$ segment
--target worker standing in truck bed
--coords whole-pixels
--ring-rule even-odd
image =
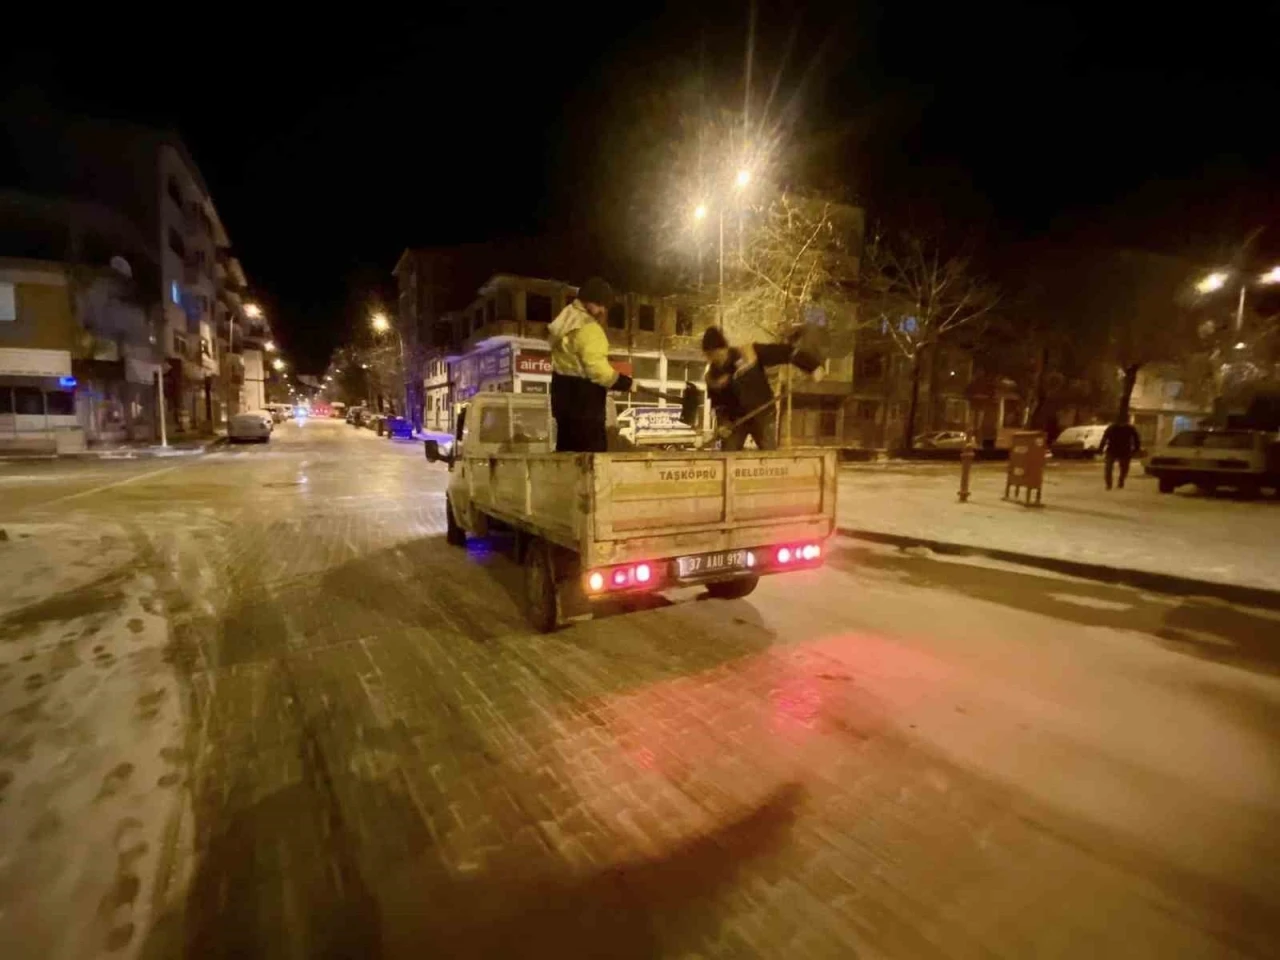
[[[730,451],[742,450],[749,435],[760,450],[777,450],[777,422],[773,391],[765,370],[770,367],[793,364],[818,379],[823,376],[820,360],[804,351],[800,351],[792,344],[746,344],[741,347],[731,347],[720,328],[710,326],[703,335],[702,349],[708,364],[706,379],[708,397],[718,418],[725,424],[733,424],[732,430],[723,440],[722,449]]]
[[[576,299],[566,306],[549,327],[552,370],[550,393],[552,414],[556,424],[556,452],[607,452],[608,444],[606,401],[610,390],[630,391],[633,385],[632,378],[615,370],[609,362],[607,336],[601,324],[613,300],[613,292],[609,284],[601,278],[593,277],[583,284]]]

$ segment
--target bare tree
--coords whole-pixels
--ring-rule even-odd
[[[745,212],[740,251],[726,250],[726,262],[730,267],[723,308],[724,325],[732,338],[782,340],[799,325],[817,319],[831,338],[830,348],[838,353],[851,346],[857,317],[856,292],[862,231],[862,210],[826,199],[783,193]]]
[[[878,325],[910,366],[910,397],[903,441],[904,448],[912,449],[925,355],[949,335],[988,316],[999,300],[995,287],[973,273],[970,256],[959,252],[945,252],[940,241],[907,231],[876,237],[866,248],[862,264],[861,301],[866,322]]]

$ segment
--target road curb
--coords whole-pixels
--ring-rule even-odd
[[[952,556],[976,556],[1031,567],[1080,578],[1134,587],[1154,592],[1184,596],[1206,596],[1237,604],[1272,610],[1280,610],[1280,591],[1218,582],[1147,571],[1030,554],[1014,551],[948,542],[918,537],[844,527],[837,527],[837,533],[854,539],[902,548],[923,547],[940,554]]]

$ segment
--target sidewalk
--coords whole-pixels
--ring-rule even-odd
[[[92,447],[84,451],[70,455],[79,458],[120,459],[129,459],[149,457],[172,457],[198,455],[226,441],[225,433],[219,433],[212,436],[190,437],[181,437],[170,441],[166,447],[151,443],[129,443]]]
[[[1192,589],[1197,582],[1280,595],[1280,502],[1273,498],[1245,501],[1226,494],[1207,498],[1188,486],[1171,495],[1160,495],[1153,480],[1142,475],[1137,465],[1125,490],[1105,491],[1100,463],[1052,463],[1048,466],[1041,509],[1003,501],[1005,464],[974,464],[969,503],[958,503],[959,464],[887,463],[845,466],[841,471],[838,524],[842,533],[903,545],[915,543],[939,549],[969,548],[1002,559],[1031,562],[1084,576],[1098,575],[1088,570],[1151,574],[1175,588]]]
[[[19,448],[8,450],[0,450],[0,461],[59,460],[130,459],[193,456],[203,453],[226,441],[225,433],[220,433],[212,436],[187,436],[176,438],[164,446],[155,443],[139,442],[118,443],[92,447],[75,452],[59,454],[51,451]]]

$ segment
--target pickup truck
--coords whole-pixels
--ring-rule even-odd
[[[545,633],[605,601],[702,584],[713,597],[732,599],[750,595],[762,576],[814,568],[822,563],[825,540],[834,532],[838,470],[834,451],[803,449],[769,452],[644,452],[589,454],[553,453],[553,423],[546,395],[479,394],[458,413],[455,439],[446,454],[435,440],[424,441],[427,460],[447,462],[450,472],[445,508],[448,544],[464,546],[468,536],[510,531],[515,534],[515,557],[525,568],[524,591],[530,623]]]

